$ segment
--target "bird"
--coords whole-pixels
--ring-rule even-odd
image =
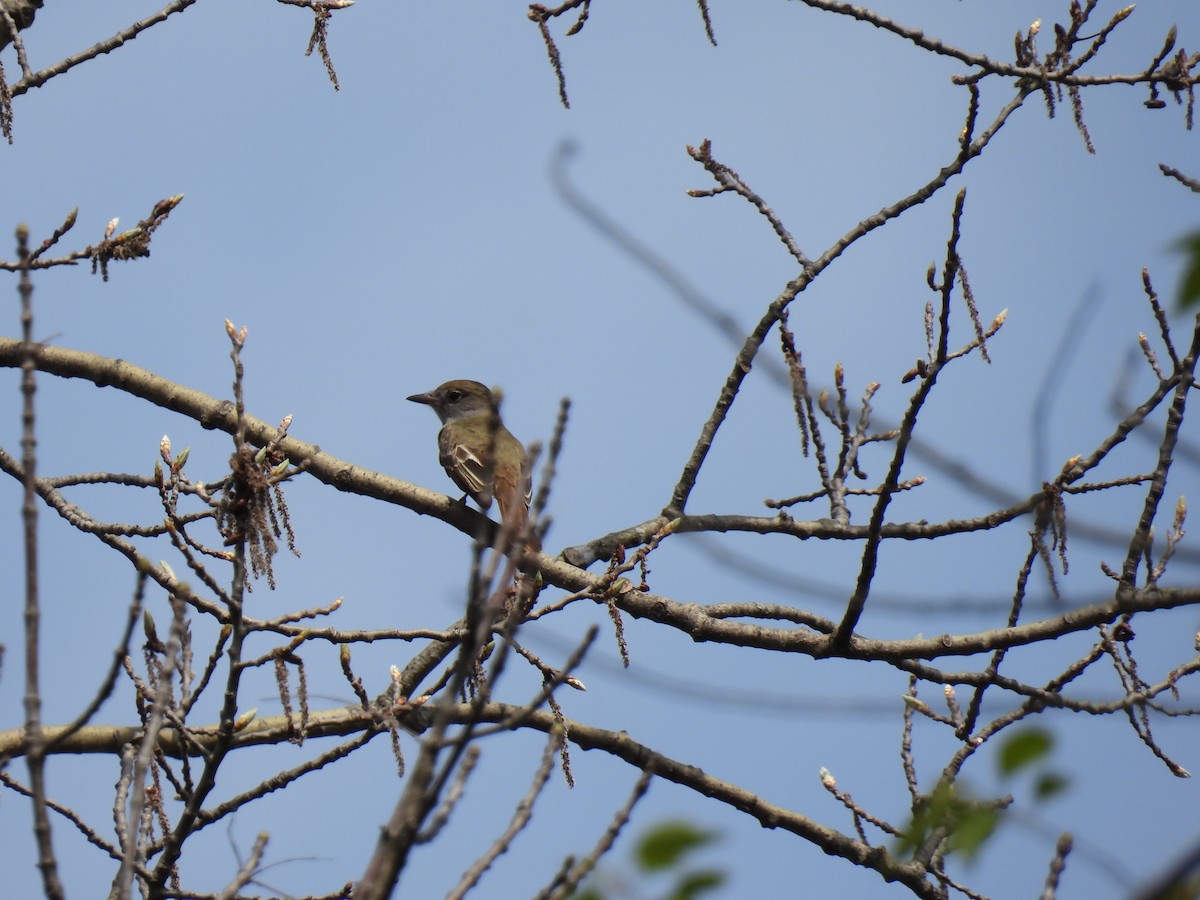
[[[509,432],[500,419],[496,397],[483,383],[469,380],[450,380],[430,391],[408,396],[406,400],[430,406],[443,424],[438,436],[439,461],[453,482],[486,511],[494,499],[498,505],[502,523],[516,536],[525,528],[531,497],[531,478],[526,450],[520,441]]]

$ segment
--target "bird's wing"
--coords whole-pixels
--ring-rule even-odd
[[[453,433],[447,433],[449,429],[443,428],[439,435],[439,460],[458,487],[468,493],[482,507],[489,506],[492,496],[489,474],[483,460],[469,448],[454,438]]]

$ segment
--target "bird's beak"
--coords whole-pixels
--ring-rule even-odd
[[[433,392],[425,392],[427,393],[415,394],[407,397],[408,401],[434,406],[436,402]]]

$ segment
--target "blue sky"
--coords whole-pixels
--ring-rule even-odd
[[[342,90],[335,94],[318,59],[303,57],[312,18],[282,4],[208,1],[19,99],[0,212],[0,234],[25,221],[38,241],[78,205],[77,244],[96,241],[112,216],[131,226],[163,196],[186,194],[143,262],[114,265],[107,285],[80,268],[36,278],[36,334],[59,345],[123,358],[185,385],[226,397],[231,377],[223,319],[247,326],[247,404],[262,419],[295,415],[291,433],[340,457],[439,491],[452,488],[436,461],[434,417],[402,398],[458,376],[504,386],[507,424],[522,439],[548,438],[560,397],[572,398],[572,419],[552,503],[551,551],[654,516],[663,507],[731,366],[737,348],[684,308],[664,284],[587,224],[558,197],[548,171],[566,141],[571,183],[748,331],[796,270],[762,218],[737,197],[689,198],[712,183],[684,149],[705,139],[777,212],[812,257],[858,221],[912,191],[953,158],[967,102],[953,65],[869,26],[782,1],[711,5],[718,47],[707,44],[694,2],[597,4],[581,34],[560,39],[572,109],[562,109],[543,46],[521,3],[455,6],[363,0],[333,18],[329,39]],[[815,381],[843,363],[851,398],[878,380],[877,415],[895,421],[911,392],[899,379],[924,352],[925,268],[943,258],[955,190],[968,189],[961,250],[984,321],[1009,310],[988,366],[971,356],[949,370],[920,418],[923,440],[1022,495],[1112,430],[1109,390],[1141,333],[1157,334],[1140,286],[1144,266],[1165,298],[1174,294],[1182,260],[1170,247],[1200,219],[1195,195],[1158,173],[1159,161],[1200,177],[1197,131],[1185,132],[1181,107],[1146,110],[1142,90],[1117,85],[1083,97],[1096,155],[1088,156],[1065,103],[1053,120],[1032,100],[950,188],[850,249],[792,306],[791,323]],[[614,729],[844,831],[852,825],[818,783],[822,765],[868,809],[901,821],[906,799],[898,758],[903,677],[891,669],[711,647],[636,621],[627,623],[634,666],[620,672],[611,638],[603,638],[580,673],[590,692],[563,698],[568,716]],[[303,559],[279,561],[280,590],[253,593],[264,614],[344,599],[343,627],[440,627],[454,620],[463,600],[470,542],[442,524],[300,480],[288,490]],[[1067,796],[1035,811],[1018,786],[996,784],[987,757],[964,776],[982,794],[1015,790],[1021,810],[1079,838],[1060,896],[1113,898],[1129,892],[1096,858],[1145,876],[1194,838],[1196,787],[1167,774],[1120,718],[1046,717],[1060,742],[1051,763],[1072,776]],[[239,816],[234,832],[205,834],[183,866],[223,886],[258,830],[271,831],[269,884],[290,892],[322,892],[359,873],[401,787],[384,742]],[[998,626],[1027,542],[1027,522],[942,543],[886,545],[865,633],[899,637]],[[126,566],[49,516],[43,518],[47,721],[66,721],[112,652],[133,583]],[[221,471],[229,439],[105,389],[39,380],[41,472],[150,471],[163,432],[191,452],[192,477]],[[669,539],[651,563],[653,590],[688,602],[783,601],[837,617],[854,583],[861,547],[730,536],[711,540],[792,582],[750,579],[697,539]],[[733,876],[727,897],[788,895],[901,896],[901,890],[676,787],[659,782],[634,817],[633,833],[667,816],[686,816],[725,835],[713,858]],[[814,465],[801,457],[788,394],[759,367],[751,374],[702,474],[689,511],[759,514],[762,500],[814,489]],[[622,763],[576,751],[574,791],[554,782],[522,840],[479,895],[525,897],[548,880],[564,854],[587,851],[636,777]],[[440,896],[502,827],[537,766],[540,738],[492,738],[461,817],[443,840],[419,853],[401,883],[408,896]],[[928,2],[872,5],[951,43],[1008,60],[1014,31],[1064,18],[1066,2]],[[25,41],[37,69],[152,13],[152,5],[127,1],[44,8]],[[998,897],[1039,891],[1054,842],[1033,825],[1011,824],[965,879]],[[1139,72],[1174,21],[1189,51],[1200,41],[1200,7],[1182,2],[1139,5],[1089,72]],[[908,471],[930,481],[892,506],[897,520],[978,516],[991,505],[917,459]],[[1198,617],[1186,609],[1140,625],[1135,651],[1155,675],[1190,657]],[[20,721],[20,601],[15,588],[0,606],[2,728]],[[1063,603],[1094,600],[1124,550],[1074,538]],[[50,765],[52,795],[96,784],[82,808],[103,826],[115,762],[65,759]],[[7,878],[19,896],[36,890],[24,806],[1,803]],[[60,822],[55,828],[68,888],[81,897],[111,877],[101,857]],[[580,607],[526,636],[533,648],[560,660],[600,611]],[[1128,531],[1142,494],[1134,490],[1073,501],[1070,514]],[[153,497],[81,490],[75,497],[99,518],[157,519]],[[313,748],[247,752],[222,779],[230,793]],[[356,668],[375,692],[411,648],[375,645],[355,652]],[[0,482],[2,560],[16,573],[19,488]],[[309,682],[327,706],[351,701],[332,660],[313,653]],[[954,749],[947,736],[922,725],[915,736],[926,786]],[[0,444],[13,451],[19,439],[17,375],[4,371]],[[1062,648],[1012,658],[1013,673],[1049,678],[1073,658]],[[1102,470],[1113,477],[1151,468],[1154,444],[1132,440]],[[1162,721],[1155,735],[1191,769],[1194,725]],[[1036,471],[1031,409],[1043,398],[1044,469]],[[983,121],[1011,97],[1011,84],[984,84]],[[1116,677],[1098,671],[1080,690],[1095,698],[1114,696]],[[1195,494],[1196,469],[1177,468],[1167,495]],[[264,715],[278,709],[269,678],[252,698]],[[1168,582],[1193,584],[1196,564],[1178,559]],[[1136,367],[1129,398],[1149,392],[1148,373]],[[99,720],[128,722],[127,709],[111,701]],[[507,697],[524,700],[534,688],[515,676]],[[1064,356],[1061,382],[1049,389],[1045,373]],[[11,49],[0,56],[10,81],[18,70]],[[886,456],[865,461],[878,479]]]

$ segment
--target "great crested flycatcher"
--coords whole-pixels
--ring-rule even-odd
[[[426,393],[409,396],[407,400],[431,406],[443,424],[438,436],[439,460],[454,483],[474,499],[486,511],[494,498],[499,507],[502,522],[516,535],[525,527],[531,496],[531,479],[525,448],[502,424],[493,394],[484,384],[468,380],[451,380]]]

